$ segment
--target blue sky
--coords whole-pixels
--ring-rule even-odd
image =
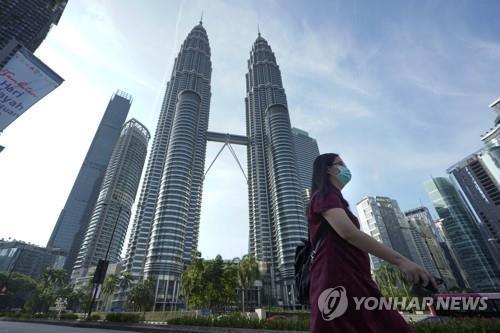
[[[213,67],[210,130],[245,134],[244,112],[245,76],[249,52],[257,34],[257,24],[275,52],[287,94],[292,125],[307,131],[318,140],[320,152],[339,152],[352,170],[354,178],[344,191],[352,206],[365,195],[383,195],[397,199],[403,211],[422,204],[431,206],[421,183],[432,175],[444,175],[446,168],[481,147],[480,135],[492,126],[494,115],[487,106],[500,96],[500,25],[497,14],[500,10],[499,1],[139,1],[70,0],[59,24],[51,32],[36,54],[67,81],[6,129],[0,137],[0,144],[7,147],[0,155],[0,219],[2,226],[0,237],[12,237],[44,246],[64,204],[111,94],[119,88],[134,96],[130,113],[154,132],[163,90],[182,40],[199,20],[202,11],[211,46]],[[229,151],[225,151],[207,175],[204,190],[199,247],[204,256],[213,257],[219,253],[228,258],[244,255],[248,245],[248,213],[245,181]],[[208,167],[221,145],[209,142],[206,163]],[[245,148],[235,147],[241,162],[246,165]]]

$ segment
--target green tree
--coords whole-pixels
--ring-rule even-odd
[[[0,310],[3,310],[15,308],[23,308],[24,304],[31,298],[37,286],[37,282],[31,277],[26,275],[14,272],[9,274],[9,273],[0,272],[0,286],[6,285],[6,289],[4,294],[0,295]]]
[[[90,288],[86,287],[81,289],[72,290],[67,297],[67,307],[73,311],[78,312],[87,311],[91,300],[90,292]]]
[[[102,295],[104,296],[104,300],[102,300],[104,305],[104,310],[109,300],[109,297],[113,294],[115,290],[119,285],[120,281],[120,277],[116,274],[109,274],[105,279],[102,288]]]
[[[135,305],[144,312],[144,313],[150,309],[154,302],[155,296],[155,288],[156,282],[153,277],[149,277],[149,278],[136,284],[136,285],[131,288],[130,293],[128,299],[129,302]]]
[[[206,302],[205,299],[204,287],[205,287],[203,279],[204,269],[204,261],[201,257],[201,253],[197,251],[196,255],[183,273],[181,277],[182,293],[184,297],[186,304],[186,308],[200,308],[204,306]]]
[[[124,290],[127,290],[132,284],[133,278],[131,273],[129,272],[123,272],[120,274],[119,281],[119,287]]]
[[[229,305],[234,303],[237,298],[236,291],[238,284],[238,266],[234,264],[230,264],[225,266],[224,272],[222,278],[223,282],[223,286],[221,292],[221,301],[223,305]]]
[[[386,297],[412,297],[411,288],[411,284],[405,280],[401,273],[397,270],[394,266],[385,264],[380,267],[373,272],[374,279],[385,298]]]
[[[218,254],[214,260],[206,261],[204,264],[204,270],[202,276],[202,280],[205,292],[206,307],[213,309],[222,307],[234,301],[236,286],[237,288],[237,268],[233,265],[225,265],[221,256]]]
[[[26,307],[33,312],[48,312],[49,307],[53,305],[58,297],[66,297],[71,293],[71,289],[67,284],[67,274],[64,270],[60,269],[47,268],[41,275],[41,280],[38,284],[30,300],[26,303]]]
[[[207,261],[204,263],[203,280],[203,284],[205,285],[206,303],[206,307],[210,309],[217,307],[221,304],[221,292],[223,289],[223,285],[222,276],[224,272],[224,264],[222,258],[218,254],[214,260]]]
[[[235,291],[238,284],[237,273],[237,265],[226,265],[219,254],[214,260],[205,260],[201,258],[201,253],[198,252],[186,269],[183,273],[181,278],[182,290],[182,294],[188,308],[208,308],[212,309],[221,307],[233,303],[235,298]]]
[[[241,289],[242,293],[242,311],[245,312],[245,291],[252,287],[255,281],[259,278],[259,273],[258,264],[255,258],[256,257],[245,255],[241,260],[238,266],[238,284]]]
[[[66,282],[68,278],[68,274],[63,269],[59,269],[47,268],[42,274],[41,278],[41,282],[45,285],[43,286],[49,287],[53,289],[60,289],[65,287],[66,286]]]

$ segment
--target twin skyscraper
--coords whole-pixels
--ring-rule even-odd
[[[171,79],[168,83],[150,154],[126,255],[125,269],[137,279],[153,276],[157,280],[156,303],[158,307],[178,302],[181,274],[197,250],[206,146],[213,135],[207,135],[211,94],[210,82],[212,69],[209,40],[201,21],[187,36],[175,61]],[[274,300],[290,305],[295,294],[293,266],[295,247],[300,240],[307,237],[307,227],[304,212],[303,190],[300,186],[286,97],[275,56],[266,40],[259,35],[251,50],[246,77],[247,94],[245,100],[246,111],[249,214],[249,254],[257,257],[267,274],[267,280]],[[239,137],[234,143],[243,144]],[[232,135],[226,135],[227,140],[231,141]]]
[[[155,308],[160,309],[179,303],[181,274],[197,251],[206,148],[207,141],[216,141],[243,145],[247,147],[249,215],[249,245],[248,254],[256,257],[260,264],[266,297],[274,304],[294,304],[295,295],[294,278],[294,255],[297,244],[307,236],[307,224],[305,216],[304,187],[300,178],[292,130],[280,70],[274,54],[266,40],[259,34],[252,47],[246,77],[246,136],[208,132],[212,71],[211,54],[207,33],[201,22],[192,29],[183,43],[174,64],[171,78],[167,85],[149,157],[127,248],[123,270],[130,273],[135,281],[151,277],[156,280]],[[123,302],[127,294],[124,290],[117,295]],[[312,152],[311,161],[320,153]],[[77,264],[85,261],[78,257]]]

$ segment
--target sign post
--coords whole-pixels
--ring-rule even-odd
[[[55,304],[56,305],[55,307],[58,312],[58,320],[60,320],[61,312],[66,309],[67,304],[67,300],[63,298],[60,297],[56,299]]]

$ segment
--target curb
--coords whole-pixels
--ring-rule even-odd
[[[159,325],[145,324],[134,324],[102,322],[72,321],[42,320],[35,320],[11,318],[0,318],[0,321],[19,322],[42,324],[50,325],[74,327],[89,328],[105,329],[127,331],[134,331],[144,333],[149,333],[166,332],[177,333],[181,332],[186,333],[217,333],[221,332],[228,333],[277,333],[281,332],[296,333],[304,333],[308,331],[291,331],[269,330],[252,329],[242,328],[211,327],[176,325],[171,325],[163,324]]]

